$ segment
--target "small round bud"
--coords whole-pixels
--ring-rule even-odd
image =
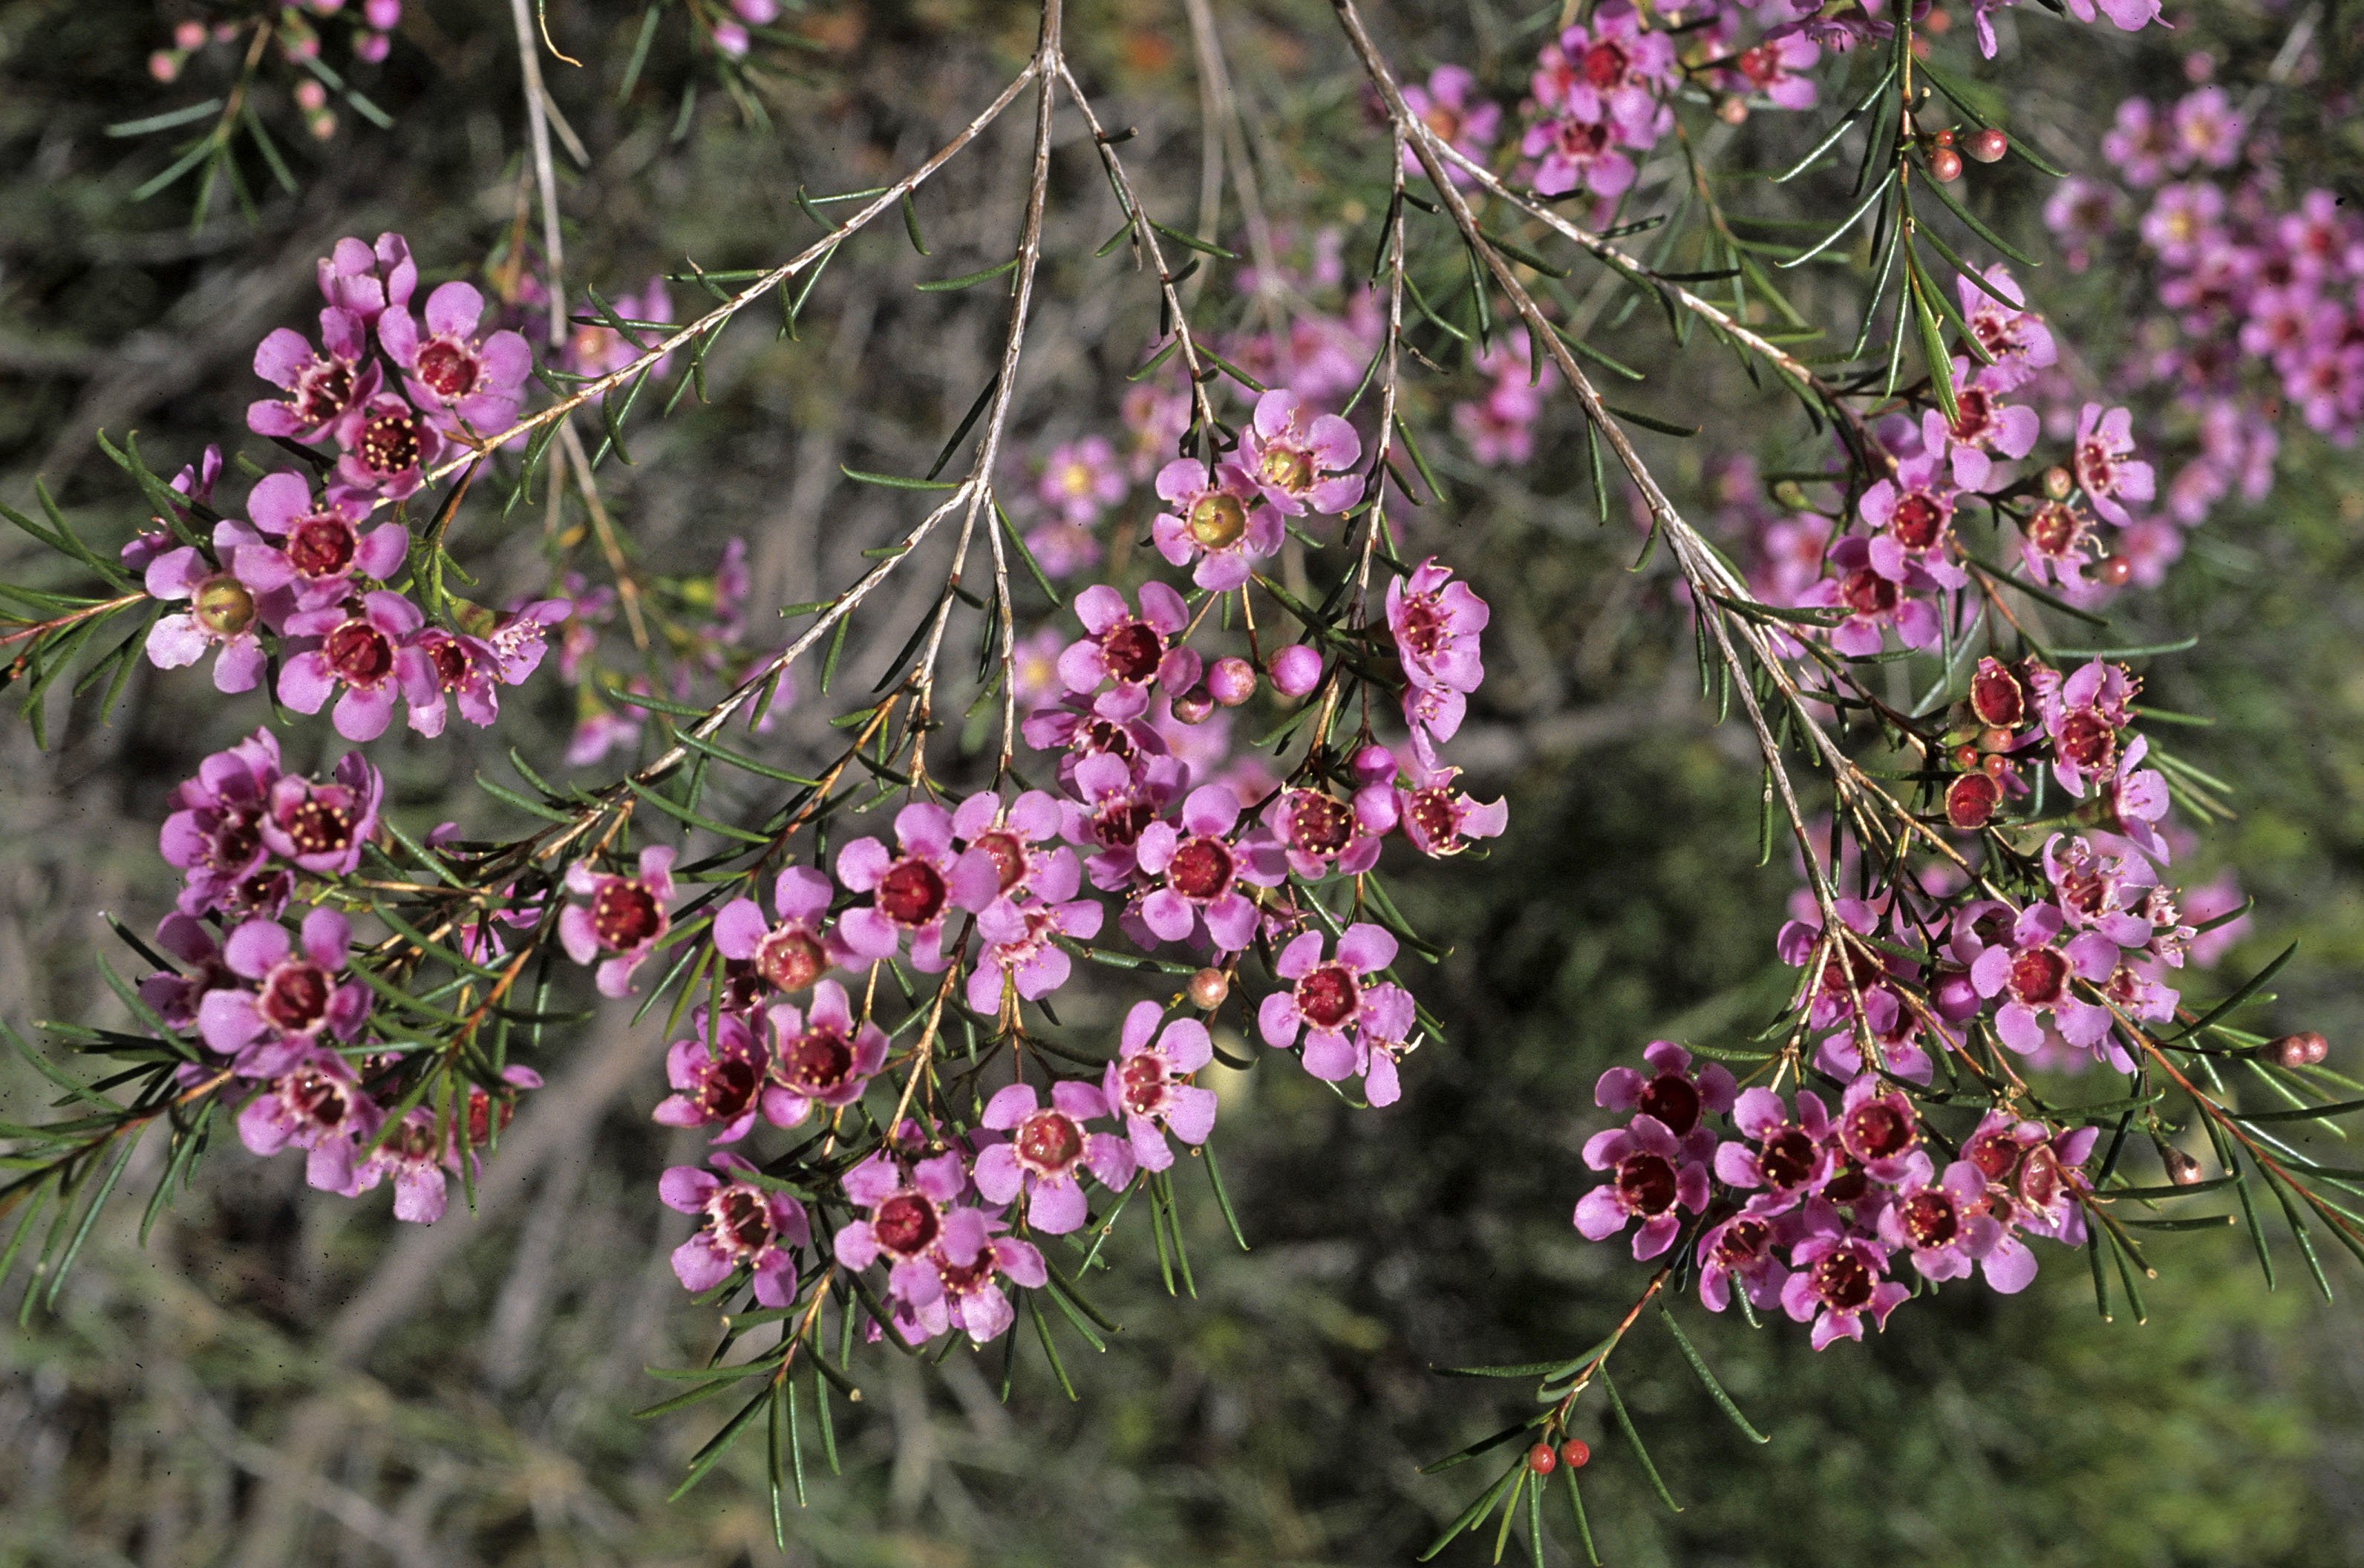
[[[1201,684],[1173,699],[1172,711],[1176,719],[1184,725],[1195,726],[1205,721],[1214,710],[1215,703],[1205,684]]]
[[[295,102],[305,111],[317,111],[326,106],[327,94],[325,86],[318,80],[307,78],[297,83],[294,90]]]
[[[1192,1005],[1202,1010],[1210,1012],[1221,1006],[1228,995],[1231,981],[1221,970],[1206,966],[1194,973],[1187,983],[1187,994]]]
[[[2063,466],[2055,465],[2046,470],[2042,481],[2045,493],[2051,500],[2065,501],[2074,488],[2074,479],[2068,469]]]
[[[1387,747],[1374,743],[1361,748],[1354,756],[1351,766],[1356,780],[1365,784],[1382,784],[1394,780],[1399,768],[1398,759]]]
[[[307,130],[316,139],[326,140],[333,138],[338,128],[337,117],[334,113],[324,109],[309,117],[307,123]]]
[[[1976,741],[1977,748],[1982,752],[2004,752],[2011,748],[2013,738],[2011,732],[2007,729],[1997,727],[1990,727],[1980,730]]]
[[[1963,149],[1970,158],[1979,162],[1991,164],[2002,159],[2009,150],[2010,143],[2006,133],[1998,128],[1985,128],[1975,132],[1963,143]]]
[[[1544,1442],[1537,1442],[1531,1447],[1526,1457],[1527,1467],[1538,1476],[1548,1475],[1557,1467],[1558,1458],[1552,1445]]]
[[[1726,96],[1719,102],[1716,111],[1718,118],[1727,125],[1737,126],[1745,122],[1749,114],[1749,107],[1744,96],[1734,94]]]
[[[2000,782],[2008,770],[2009,762],[2007,756],[1998,752],[1990,752],[1982,757],[1979,766],[1983,775]]]
[[[2319,1032],[2306,1031],[2279,1038],[2258,1049],[2256,1054],[2259,1060],[2288,1068],[2316,1064],[2327,1056],[2327,1040]]]
[[[1321,682],[1322,668],[1321,656],[1311,647],[1302,644],[1292,644],[1275,652],[1269,660],[1267,669],[1275,688],[1283,695],[1291,698],[1301,698],[1312,692]]]
[[[161,83],[170,83],[177,78],[182,67],[182,58],[172,51],[160,50],[151,53],[148,61],[148,70],[152,79]]]
[[[1560,1444],[1558,1453],[1559,1460],[1571,1469],[1582,1468],[1589,1461],[1589,1445],[1581,1439],[1570,1438]]]
[[[1955,134],[1951,128],[1938,129],[1930,137],[1934,147],[1943,149],[1952,148],[1955,144]]]
[[[1254,694],[1258,678],[1254,666],[1245,659],[1233,655],[1220,659],[1208,670],[1205,679],[1206,688],[1216,703],[1226,707],[1235,707],[1248,701]]]
[[[2157,1147],[2169,1180],[2173,1184],[2183,1186],[2194,1184],[2202,1178],[2202,1167],[2197,1159],[2183,1151],[2161,1141]]]
[[[2122,554],[2103,557],[2096,564],[2096,574],[2104,584],[2113,587],[2123,587],[2129,582],[2133,573],[2133,562]]]
[[[1975,769],[1979,765],[1979,754],[1975,747],[1968,744],[1962,744],[1954,748],[1949,758],[1957,768],[1966,772]]]
[[[208,35],[206,24],[195,20],[184,20],[175,27],[173,33],[173,46],[184,52],[193,52],[206,46]]]
[[[1930,174],[1939,183],[1952,183],[1959,179],[1964,169],[1961,156],[1950,148],[1941,146],[1929,153],[1927,162]]]

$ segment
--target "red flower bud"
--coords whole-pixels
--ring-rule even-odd
[[[2285,1067],[2297,1067],[2320,1063],[2327,1054],[2327,1040],[2321,1032],[2306,1031],[2279,1038],[2258,1049],[2255,1054],[2259,1060]]]
[[[1589,1445],[1580,1439],[1569,1438],[1561,1444],[1559,1450],[1559,1458],[1571,1469],[1582,1468],[1588,1462],[1589,1457]]]
[[[1938,183],[1951,183],[1960,178],[1963,170],[1962,157],[1949,147],[1941,146],[1928,153],[1927,163],[1930,173]]]
[[[1544,1442],[1537,1442],[1531,1447],[1526,1457],[1528,1468],[1538,1476],[1549,1474],[1557,1466],[1557,1456],[1552,1445]]]
[[[2010,145],[2007,134],[1999,128],[1986,128],[1974,133],[1964,142],[1964,150],[1971,159],[1983,163],[1995,163],[2006,154]]]
[[[2133,569],[2131,561],[2120,554],[2103,558],[2096,563],[2096,574],[2106,584],[2113,587],[2124,586],[2131,578]]]
[[[1220,1006],[1227,997],[1231,982],[1222,971],[1210,967],[1205,967],[1194,973],[1187,983],[1186,991],[1191,1004],[1202,1010],[1211,1011]]]

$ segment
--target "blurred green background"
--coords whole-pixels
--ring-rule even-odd
[[[1197,1173],[1183,1173],[1199,1299],[1169,1300],[1139,1236],[1096,1294],[1125,1329],[1104,1356],[1066,1343],[1082,1402],[1065,1401],[1028,1344],[1006,1409],[998,1357],[956,1352],[935,1377],[874,1352],[844,1461],[791,1520],[792,1562],[850,1564],[1404,1563],[1457,1511],[1470,1471],[1423,1480],[1414,1467],[1508,1419],[1525,1386],[1440,1380],[1428,1366],[1578,1351],[1614,1323],[1645,1276],[1617,1247],[1586,1248],[1568,1227],[1597,1073],[1657,1034],[1727,1039],[1770,1010],[1787,869],[1755,870],[1756,774],[1742,734],[1711,728],[1663,575],[1627,573],[1635,538],[1593,526],[1558,413],[1532,469],[1506,477],[1454,456],[1438,399],[1422,409],[1455,498],[1411,542],[1449,555],[1497,606],[1489,684],[1460,750],[1514,810],[1496,851],[1406,877],[1407,913],[1455,949],[1424,985],[1453,1041],[1408,1063],[1403,1104],[1357,1114],[1298,1072],[1226,1074],[1217,1143],[1253,1251],[1236,1252]],[[681,1223],[653,1202],[654,1172],[696,1151],[651,1124],[663,1039],[612,1012],[561,1045],[482,1187],[482,1212],[418,1231],[226,1146],[141,1249],[120,1203],[52,1315],[0,1336],[0,1564],[766,1563],[775,1561],[754,1441],[679,1504],[664,1497],[724,1407],[643,1424],[629,1412],[668,1393],[641,1369],[703,1355],[715,1325],[686,1305],[664,1262]],[[2364,1558],[2364,1379],[2353,1269],[2332,1258],[2336,1305],[2309,1296],[2293,1259],[2270,1295],[2240,1237],[2162,1237],[2148,1325],[2099,1319],[2081,1260],[2054,1249],[2023,1297],[1957,1289],[1899,1314],[1887,1335],[1814,1356],[1798,1333],[1688,1312],[1695,1339],[1772,1443],[1741,1442],[1656,1332],[1620,1354],[1621,1385],[1684,1512],[1665,1513],[1607,1432],[1586,1475],[1596,1536],[1613,1564],[2351,1564]],[[0,496],[22,506],[41,473],[90,538],[122,539],[144,510],[91,437],[132,428],[162,466],[241,433],[252,343],[310,312],[310,262],[337,235],[403,228],[429,270],[465,271],[494,251],[520,210],[515,47],[504,7],[413,0],[390,62],[363,78],[398,123],[290,151],[303,189],[189,227],[189,188],[129,199],[170,154],[103,128],[191,102],[219,83],[153,84],[142,61],[185,10],[129,1],[15,0],[0,9]],[[735,534],[753,547],[756,639],[774,606],[844,578],[898,512],[836,468],[920,469],[983,379],[998,307],[909,286],[1007,254],[1027,128],[1012,124],[927,198],[932,261],[882,232],[832,270],[796,344],[742,324],[710,361],[708,403],[644,433],[609,495],[649,562],[695,573]],[[641,12],[619,0],[552,0],[552,33],[586,68],[548,67],[591,167],[563,163],[571,275],[615,293],[689,253],[710,269],[775,261],[810,238],[793,195],[863,184],[940,140],[1024,58],[1034,19],[1013,1],[910,0],[789,13],[799,45],[760,48],[762,125],[729,99],[669,10],[630,105],[614,101]],[[2302,940],[2272,1018],[2325,1031],[2351,1071],[2364,999],[2364,495],[2355,458],[2293,435],[2270,503],[2216,514],[2163,593],[2128,605],[2127,634],[2198,632],[2201,647],[2149,672],[2161,705],[2218,716],[2184,750],[2238,785],[2241,817],[2200,851],[2192,879],[2234,862],[2259,906],[2236,963]],[[103,909],[146,927],[169,905],[153,835],[169,786],[264,710],[145,670],[108,728],[55,706],[49,752],[0,728],[0,1002],[13,1021],[107,1015],[90,967]],[[1355,257],[1385,170],[1321,5],[1267,0],[1216,8],[1267,202],[1298,226],[1345,221]],[[1061,152],[1044,326],[1019,418],[1028,441],[1101,428],[1150,314],[1088,254],[1115,219],[1085,150]],[[2177,90],[2177,50],[2205,44],[2255,76],[2290,17],[2211,7],[2136,39],[2028,18],[1989,75],[2090,171],[2118,97]],[[1136,156],[1177,220],[1199,192],[1198,83],[1182,10],[1158,0],[1096,0],[1071,8],[1077,70],[1142,129]],[[1797,422],[1702,347],[1676,357],[1644,312],[1614,340],[1708,436],[1649,448],[1691,499],[1706,494],[1701,455],[1796,453]],[[497,744],[473,731],[379,749],[407,823],[474,812],[462,787],[507,743],[554,759],[573,699],[546,678],[511,697]],[[1504,85],[1535,41],[1513,6],[1432,0],[1370,10],[1406,62],[1464,60]],[[2104,361],[2140,289],[2109,272],[2036,283],[2036,302]],[[488,594],[532,586],[537,529],[486,525]],[[1994,199],[2026,239],[2042,193],[2021,170]],[[1734,159],[1768,163],[1805,131],[1749,127]],[[39,1082],[14,1062],[0,1073],[6,1116],[33,1115]],[[809,704],[771,742],[786,760],[828,734]],[[894,651],[908,609],[855,639],[854,670]],[[305,765],[342,750],[315,720],[289,741]],[[55,568],[9,540],[0,572],[43,582]],[[2312,128],[2355,168],[2353,125]],[[1122,997],[1061,1009],[1113,1027]],[[1844,312],[1837,276],[1801,295]]]

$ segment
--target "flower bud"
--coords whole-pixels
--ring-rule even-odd
[[[2131,560],[2122,555],[2113,555],[2102,558],[2095,565],[2096,575],[2108,586],[2118,587],[2125,585],[2131,579],[2133,569]]]
[[[1225,707],[1235,707],[1249,700],[1256,690],[1257,677],[1254,668],[1246,659],[1236,656],[1227,656],[1218,660],[1208,671],[1205,679],[1206,688],[1216,703]]]
[[[1386,747],[1375,743],[1362,748],[1353,757],[1352,770],[1358,782],[1367,784],[1387,783],[1393,780],[1399,765],[1395,754]]]
[[[1989,752],[1982,758],[1979,765],[1983,775],[2000,782],[2008,770],[2009,762],[2006,756],[1999,752]]]
[[[1926,159],[1931,176],[1939,183],[1952,183],[1959,179],[1964,169],[1961,156],[1949,147],[1941,146],[1931,151]]]
[[[364,0],[363,14],[368,26],[380,31],[390,31],[400,24],[402,14],[402,0]]]
[[[1362,830],[1372,835],[1383,835],[1396,828],[1399,816],[1393,787],[1386,783],[1373,783],[1357,791],[1353,797],[1352,808],[1355,822]]]
[[[1932,145],[1938,149],[1951,149],[1955,143],[1955,132],[1949,128],[1937,130],[1931,137]]]
[[[1527,1467],[1537,1476],[1547,1475],[1557,1467],[1558,1457],[1553,1446],[1545,1442],[1537,1442],[1531,1447],[1526,1457]]]
[[[1267,671],[1275,687],[1282,695],[1291,698],[1301,698],[1312,692],[1321,682],[1322,668],[1321,656],[1311,647],[1302,644],[1293,644],[1277,651],[1268,661]]]
[[[1979,765],[1979,753],[1974,746],[1965,743],[1955,747],[1950,753],[1950,759],[1957,768],[1966,772],[1975,769]]]
[[[1982,163],[1993,163],[2002,158],[2009,149],[2009,139],[2005,132],[1998,128],[1985,128],[1972,134],[1964,144],[1964,150],[1970,158]]]
[[[1214,710],[1215,703],[1206,685],[1202,683],[1173,699],[1172,711],[1175,718],[1183,725],[1195,726],[1205,721]]]
[[[161,83],[170,83],[177,78],[182,67],[182,59],[172,51],[160,50],[151,53],[148,61],[148,70],[152,79]]]
[[[297,83],[294,90],[294,98],[298,106],[307,111],[318,111],[325,106],[327,99],[326,88],[318,80],[307,78]]]
[[[1581,1439],[1570,1438],[1559,1445],[1558,1456],[1561,1462],[1572,1469],[1581,1468],[1589,1462],[1589,1445]]]
[[[2287,1068],[2316,1064],[2324,1061],[2327,1053],[2327,1039],[2319,1032],[2306,1031],[2279,1038],[2258,1049],[2254,1053],[2258,1060]]]
[[[195,20],[184,20],[175,27],[173,33],[174,47],[184,52],[193,52],[204,47],[207,40],[207,30],[204,23]]]
[[[1976,741],[1977,750],[1984,752],[1998,753],[2006,751],[2011,748],[2013,738],[2010,730],[1998,727],[1990,727],[1980,731]]]
[[[337,116],[332,112],[324,109],[307,118],[307,128],[316,139],[326,140],[333,138],[338,128]]]
[[[1727,125],[1737,126],[1745,122],[1750,112],[1745,96],[1735,94],[1726,96],[1719,102],[1716,111],[1719,119]]]
[[[2042,481],[2045,493],[2049,498],[2057,501],[2066,500],[2074,487],[2074,481],[2069,470],[2063,466],[2054,465],[2045,471]]]
[[[1221,1006],[1229,993],[1231,981],[1221,970],[1206,966],[1194,973],[1187,983],[1186,991],[1191,1005],[1202,1010],[1211,1012]]]
[[[2202,1180],[2202,1169],[2199,1160],[2180,1149],[2162,1141],[2158,1144],[2158,1152],[2170,1182],[2177,1185],[2191,1185]]]

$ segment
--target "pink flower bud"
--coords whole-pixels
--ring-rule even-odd
[[[370,27],[382,32],[389,32],[398,25],[402,16],[402,0],[365,0],[363,15]]]
[[[711,35],[715,46],[724,55],[733,58],[744,57],[750,47],[749,37],[743,26],[734,21],[721,21],[713,26]]]
[[[326,140],[333,138],[338,128],[337,116],[325,109],[307,118],[307,128],[316,139]]]
[[[1202,684],[1194,687],[1173,699],[1172,709],[1175,719],[1185,725],[1195,726],[1205,721],[1213,711],[1214,702],[1206,686]]]
[[[307,112],[321,110],[326,105],[327,94],[324,85],[316,79],[307,79],[297,83],[294,91],[295,102]]]
[[[1373,783],[1357,791],[1353,798],[1353,812],[1357,826],[1365,832],[1374,835],[1385,834],[1396,826],[1399,814],[1393,787],[1387,783]]]
[[[173,32],[173,43],[175,48],[184,52],[193,52],[204,47],[207,40],[207,31],[204,23],[194,20],[184,20],[176,26]]]
[[[1268,673],[1275,687],[1284,696],[1299,699],[1313,691],[1321,679],[1322,661],[1318,651],[1304,644],[1293,644],[1275,651],[1268,662]]]
[[[159,83],[169,83],[176,79],[182,68],[182,59],[171,51],[160,50],[151,53],[147,63],[151,76]]]
[[[1363,748],[1355,753],[1352,762],[1352,769],[1356,779],[1365,784],[1390,783],[1394,778],[1399,767],[1394,753],[1383,745],[1372,744]]]
[[[1236,656],[1227,656],[1217,661],[1208,672],[1205,679],[1206,688],[1216,703],[1226,707],[1234,707],[1245,703],[1254,695],[1257,684],[1257,676],[1254,666],[1245,659]]]

